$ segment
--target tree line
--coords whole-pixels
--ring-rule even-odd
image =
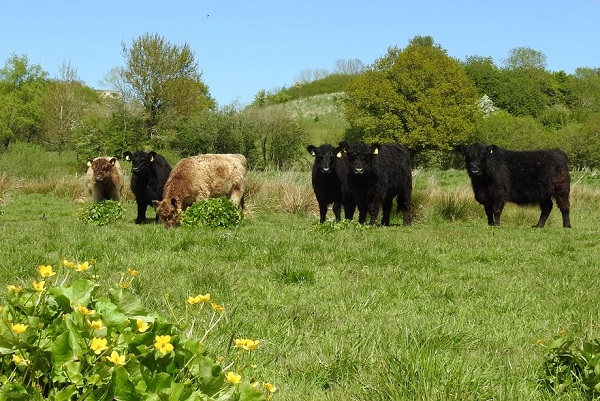
[[[270,93],[259,90],[252,105],[245,107],[235,104],[218,107],[202,77],[195,55],[188,44],[174,45],[158,34],[145,34],[121,46],[125,66],[114,68],[106,76],[103,84],[115,91],[107,94],[89,88],[79,80],[76,69],[66,62],[59,70],[59,77],[51,79],[41,66],[30,64],[26,56],[12,55],[0,71],[0,147],[6,148],[16,141],[38,143],[51,150],[74,149],[82,159],[103,154],[120,154],[123,150],[137,148],[170,149],[184,156],[201,153],[244,153],[252,168],[292,168],[307,141],[307,128],[283,109],[266,106],[329,91],[345,92],[343,104],[348,127],[344,139],[400,143],[410,148],[416,165],[446,168],[457,162],[452,150],[459,143],[481,142],[518,150],[559,147],[567,152],[574,168],[596,168],[600,162],[600,68],[580,67],[572,74],[548,71],[544,53],[528,48],[514,48],[498,66],[491,57],[469,56],[464,61],[453,58],[429,36],[415,36],[405,48],[390,47],[387,53],[366,67],[358,60],[339,60],[335,72],[302,70],[295,86]]]

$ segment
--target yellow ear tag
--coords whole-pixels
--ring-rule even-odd
[[[378,148],[375,148],[373,154],[377,155],[379,152]]]
[[[89,167],[93,166],[92,165],[92,164],[89,160],[87,163],[88,168]]]
[[[316,156],[316,154],[313,150],[311,153],[312,156]]]
[[[153,162],[154,161],[154,157],[152,156],[150,160],[150,162]]]
[[[336,156],[339,158],[343,157],[342,156],[342,153],[340,152],[338,152]]]

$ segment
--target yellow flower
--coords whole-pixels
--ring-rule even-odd
[[[52,276],[56,274],[56,272],[54,272],[52,266],[48,265],[40,265],[38,269],[39,273],[42,277],[48,277]]]
[[[263,382],[263,386],[269,393],[273,393],[278,390],[277,389],[273,384],[267,382]]]
[[[129,286],[129,284],[123,282],[119,282],[119,287],[123,289],[127,289]]]
[[[222,312],[224,311],[224,307],[213,302],[210,302],[210,303],[214,310],[218,312]]]
[[[65,259],[64,258],[61,262],[63,265],[64,266],[68,268],[73,268],[75,267],[75,263],[73,262],[71,262]]]
[[[169,335],[165,335],[163,336],[156,336],[155,339],[155,348],[160,351],[163,355],[173,351],[174,347],[173,346],[170,342],[171,340],[171,336]]]
[[[108,349],[107,342],[108,341],[104,338],[100,338],[94,337],[90,346],[90,347],[94,352],[96,355],[100,355],[104,350]]]
[[[21,324],[23,323],[19,323],[17,324],[11,324],[11,328],[13,332],[17,334],[21,334],[25,332],[28,326],[29,325]]]
[[[107,359],[116,365],[124,365],[125,363],[125,356],[119,356],[119,354],[115,351],[113,351],[110,356],[111,357],[107,357]]]
[[[544,345],[543,344],[543,339],[540,339],[536,340],[536,344],[535,342],[536,346]]]
[[[235,347],[242,348],[242,349],[250,351],[256,349],[258,345],[259,341],[257,339],[256,341],[249,339],[236,339],[235,342]]]
[[[241,375],[237,374],[233,372],[228,372],[226,376],[226,380],[230,383],[234,384],[238,384],[241,380]]]
[[[561,329],[558,333],[557,332],[558,336],[563,336],[568,333],[567,332],[567,331],[563,329]]]
[[[89,264],[86,260],[86,262],[79,264],[79,263],[75,266],[75,270],[81,272],[85,271],[89,269]]]
[[[8,291],[17,293],[21,291],[22,291],[22,286],[7,285],[7,287]]]
[[[17,364],[24,363],[29,363],[29,360],[26,359],[16,354],[13,354],[12,356],[12,360]]]
[[[36,282],[34,281],[32,285],[34,290],[39,293],[43,291],[44,289],[45,282],[46,281],[42,280],[38,282]]]
[[[103,328],[103,322],[100,320],[92,321],[88,320],[87,322],[90,327],[94,330],[99,330]]]
[[[209,293],[202,295],[198,295],[194,297],[190,296],[187,301],[188,304],[206,303],[210,302],[211,297],[210,294],[211,293]]]
[[[134,277],[138,276],[139,272],[139,271],[131,269],[128,269],[128,274],[133,277]]]
[[[95,310],[90,310],[86,307],[79,305],[77,308],[79,312],[85,315],[90,315],[95,313]]]
[[[148,323],[147,323],[141,319],[137,319],[136,322],[138,330],[141,333],[143,333],[148,330],[149,326]]]

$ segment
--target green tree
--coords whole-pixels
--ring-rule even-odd
[[[181,46],[171,44],[160,35],[148,33],[134,40],[130,48],[123,42],[122,51],[126,65],[121,71],[123,75],[123,80],[127,83],[132,94],[145,110],[146,133],[148,140],[154,134],[162,119],[172,119],[187,118],[206,108],[214,106],[214,100],[210,97],[208,87],[203,83],[194,52],[187,43]]]
[[[71,141],[76,127],[80,124],[81,120],[92,104],[99,102],[99,96],[95,91],[81,83],[76,69],[66,62],[59,69],[60,76],[57,80],[49,80],[47,93],[43,103],[44,109],[44,132],[43,137],[44,141],[50,148],[58,150],[64,150]]]
[[[567,83],[570,97],[569,103],[579,121],[584,121],[587,117],[596,113],[600,113],[600,68],[578,68],[573,76]]]
[[[544,53],[528,47],[515,47],[509,51],[508,58],[503,60],[505,68],[510,70],[519,69],[534,69],[545,70],[547,66],[546,57]]]
[[[511,50],[507,59],[503,60],[504,66],[501,70],[500,77],[502,84],[497,98],[492,98],[495,104],[515,116],[530,116],[537,118],[550,106],[560,103],[559,94],[556,90],[556,81],[550,72],[546,71],[546,57],[543,53],[527,47],[518,47]]]
[[[18,140],[29,142],[39,142],[43,131],[43,109],[42,104],[45,94],[48,74],[38,64],[30,65],[27,56],[18,56],[14,54],[6,61],[4,68],[0,69],[0,142],[6,149],[12,141]]]
[[[501,71],[495,64],[491,57],[470,56],[463,62],[463,66],[467,75],[473,80],[481,96],[486,95],[493,101],[497,99],[502,87],[502,82]]]
[[[465,141],[474,131],[478,91],[458,61],[448,56],[442,48],[434,43],[432,37],[418,37],[413,39],[405,49],[401,50],[395,47],[388,49],[388,54],[379,59],[364,73],[352,80],[348,86],[345,113],[350,126],[346,134],[348,140],[383,141],[394,141],[405,145],[415,151],[431,149],[451,149],[455,144]]]

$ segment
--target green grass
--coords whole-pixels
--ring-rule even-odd
[[[186,296],[208,293],[227,309],[227,317],[209,337],[210,350],[224,353],[231,337],[261,340],[251,362],[258,365],[255,375],[278,386],[277,400],[577,400],[578,394],[555,396],[540,390],[537,384],[545,350],[534,345],[537,339],[551,337],[563,328],[577,338],[600,338],[598,291],[600,273],[597,216],[600,193],[582,178],[573,193],[572,230],[561,229],[560,213],[554,209],[545,229],[530,228],[538,219],[538,209],[507,206],[501,227],[488,227],[482,208],[471,200],[466,173],[422,171],[414,177],[420,205],[419,219],[410,227],[403,227],[397,215],[389,227],[360,228],[352,223],[330,229],[316,228],[317,208],[310,186],[310,173],[250,173],[247,217],[236,230],[195,227],[165,228],[160,225],[135,225],[136,205],[126,200],[124,219],[100,228],[77,219],[80,209],[89,205],[74,195],[75,189],[62,192],[50,185],[24,191],[28,182],[3,186],[4,214],[0,216],[0,284],[31,285],[40,264],[57,264],[62,257],[74,261],[95,258],[98,276],[101,282],[115,284],[128,268],[140,271],[139,281],[133,288],[150,308],[166,316],[181,314]],[[446,219],[439,210],[449,192],[453,201],[467,205],[469,211],[464,219]],[[68,183],[73,189],[82,184],[74,178]]]

